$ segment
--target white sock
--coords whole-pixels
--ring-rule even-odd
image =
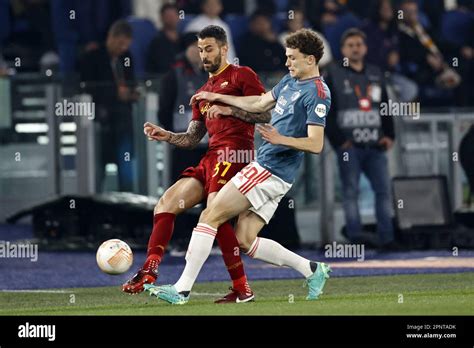
[[[179,280],[174,285],[178,292],[187,291],[191,291],[193,285],[203,265],[210,254],[217,231],[218,230],[206,224],[199,223],[193,231],[186,255],[186,266]]]
[[[307,278],[313,274],[310,265],[310,260],[304,258],[292,252],[273,240],[257,237],[247,253],[248,256],[260,260],[279,266],[285,266],[290,267],[298,271],[306,278]]]

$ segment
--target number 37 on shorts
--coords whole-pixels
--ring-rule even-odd
[[[221,177],[225,177],[225,176],[231,167],[232,165],[232,163],[224,161],[225,162],[217,162],[214,170],[214,174],[212,176],[213,178],[217,176],[219,173],[220,171],[220,175]]]

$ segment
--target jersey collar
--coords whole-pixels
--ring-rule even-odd
[[[219,75],[227,69],[231,64],[229,63],[225,66],[219,71],[215,74],[210,77],[212,78],[217,77]]]
[[[322,76],[317,76],[313,77],[301,80],[296,80],[298,84],[303,84],[308,82],[317,80],[322,79]]]

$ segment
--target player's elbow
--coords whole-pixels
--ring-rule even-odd
[[[312,143],[312,148],[311,146],[310,152],[314,154],[319,154],[322,152],[324,145],[324,139],[319,140],[319,139]]]
[[[267,110],[264,109],[260,103],[256,103],[248,107],[247,111],[252,112],[250,113],[262,114],[266,112]]]
[[[185,134],[187,135],[185,141],[184,140],[181,147],[185,149],[191,150],[195,149],[198,145],[200,141],[198,138],[189,133]]]
[[[198,143],[199,142],[190,142],[188,147],[186,147],[190,150],[193,150],[197,147]]]
[[[271,103],[267,103],[261,96],[257,103],[254,103],[252,107],[256,109],[255,110],[254,112],[263,113],[268,113],[268,114],[271,120],[271,109],[272,109],[274,105]]]

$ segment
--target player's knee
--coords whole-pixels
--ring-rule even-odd
[[[241,250],[245,253],[247,253],[250,249],[251,246],[253,242],[253,240],[247,236],[245,235],[236,235],[236,239],[237,238],[240,250]]]
[[[172,213],[176,214],[180,213],[182,209],[180,209],[179,204],[173,204],[174,199],[169,199],[165,193],[159,200],[154,209],[154,214],[165,213]]]
[[[202,211],[199,222],[207,224],[213,226],[219,226],[227,220],[223,219],[218,209],[212,209],[209,207]]]
[[[238,240],[240,250],[245,253],[247,253],[250,249],[251,243],[250,243],[246,240]]]
[[[213,215],[211,208],[210,210],[209,207],[202,211],[199,222],[208,224],[213,225],[215,218],[214,213]]]
[[[201,213],[200,217],[199,222],[205,223],[207,220],[209,216],[209,209],[207,208],[205,209],[204,209]]]
[[[154,213],[155,215],[161,213],[166,212],[165,205],[161,197],[160,199],[156,205],[155,204]]]

